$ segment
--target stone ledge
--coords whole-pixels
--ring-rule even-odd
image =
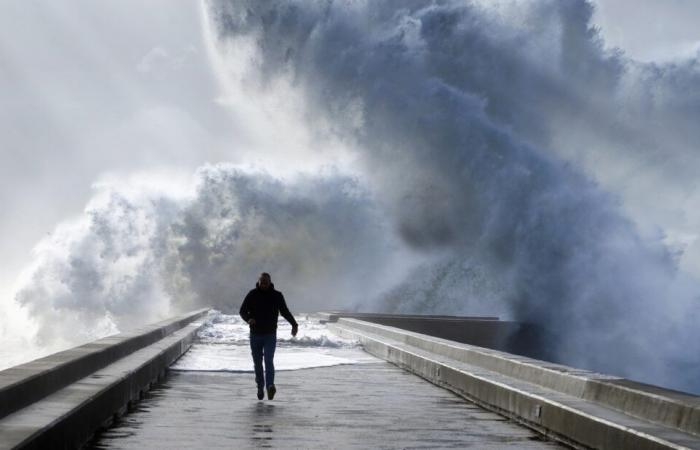
[[[427,321],[439,320],[440,321],[454,321],[458,322],[463,321],[486,320],[498,322],[499,318],[495,316],[457,316],[435,315],[420,315],[402,314],[380,313],[365,313],[355,312],[333,311],[316,313],[323,321],[332,322],[336,322],[341,318],[370,319],[417,319]]]
[[[0,418],[31,404],[60,389],[120,359],[173,333],[205,314],[209,310],[206,308],[179,315],[173,318],[102,339],[4,370],[0,372]]]
[[[700,397],[689,394],[590,371],[533,359],[496,350],[451,341],[426,335],[352,319],[340,319],[339,324],[347,324],[353,327],[388,337],[430,352],[475,365],[512,377],[540,385],[573,396],[600,403],[629,415],[677,429],[700,437]]]
[[[44,449],[49,448],[77,448],[83,444],[101,427],[110,423],[114,417],[122,414],[128,407],[141,398],[151,385],[164,375],[166,368],[187,351],[201,323],[193,322],[164,338],[129,355],[95,372],[0,420],[0,448]]]
[[[601,399],[603,390],[597,388],[595,382],[607,386],[623,386],[621,379],[490,350],[353,319],[340,319],[337,324],[330,324],[329,328],[344,336],[359,339],[367,351],[413,372],[434,383],[454,391],[481,405],[514,419],[541,432],[574,446],[585,448],[637,449],[654,448],[700,448],[700,439],[676,427],[669,427],[665,422],[641,420],[621,408],[629,407],[630,400],[620,403],[617,411],[608,405],[615,398]],[[627,395],[640,398],[639,403],[664,401],[668,397],[656,395],[647,400],[635,383],[635,390],[626,385]],[[680,407],[691,410],[690,423],[696,409],[693,404],[681,403]],[[694,396],[668,391],[672,394],[698,400]],[[644,408],[633,409],[633,413],[643,412]]]

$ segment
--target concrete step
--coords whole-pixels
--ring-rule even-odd
[[[700,397],[693,395],[636,382],[622,378],[525,357],[487,348],[461,343],[387,326],[383,326],[358,320],[348,319],[341,319],[341,323],[359,329],[391,338],[425,350],[457,360],[470,363],[508,376],[538,384],[545,387],[580,398],[600,403],[629,415],[677,429],[700,437]]]
[[[353,319],[341,319],[335,324],[329,324],[329,329],[344,337],[359,339],[368,352],[406,369],[436,384],[447,388],[481,405],[522,423],[551,437],[579,448],[636,449],[700,449],[700,437],[666,425],[642,419],[615,409],[604,403],[585,398],[589,378],[610,381],[611,377],[459,343]]]
[[[159,340],[205,314],[209,310],[205,308],[187,313],[153,324],[101,339],[10,368],[0,371],[0,418],[20,409],[56,391],[133,352]]]
[[[21,448],[40,449],[53,448],[75,448],[86,442],[98,428],[110,422],[115,414],[123,413],[129,403],[138,400],[153,382],[164,375],[165,369],[188,349],[201,322],[192,322],[177,331],[110,364],[78,380],[27,406],[0,419],[0,449]]]

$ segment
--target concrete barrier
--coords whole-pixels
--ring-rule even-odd
[[[412,315],[377,313],[362,313],[333,311],[321,313],[321,320],[327,322],[336,322],[342,318],[352,318],[442,338],[449,340],[477,346],[490,348],[538,359],[552,359],[552,355],[548,351],[548,346],[544,345],[546,338],[543,331],[534,326],[518,322],[501,320],[493,316],[468,316]]]
[[[592,372],[536,360],[491,349],[469,345],[361,320],[340,318],[336,323],[328,325],[331,330],[345,337],[359,339],[367,351],[413,372],[434,383],[447,388],[487,408],[498,412],[554,438],[579,448],[637,449],[678,448],[700,448],[700,397]]]
[[[166,368],[188,349],[201,322],[196,322],[209,310],[201,309],[125,333],[109,337],[12,368],[0,372],[0,448],[74,448],[83,444],[101,426],[110,422],[114,415],[122,413],[130,402],[136,400],[164,373]]]
[[[381,313],[369,313],[338,311],[318,312],[317,314],[322,321],[335,322],[340,318],[354,318],[371,321],[386,319],[414,319],[427,320],[456,321],[487,320],[496,321],[500,319],[496,316],[459,316],[437,315],[421,315],[403,314]]]

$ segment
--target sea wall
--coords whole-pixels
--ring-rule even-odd
[[[207,309],[200,309],[130,331],[102,339],[5,370],[0,373],[0,448],[74,448],[86,442],[95,431],[123,412],[131,402],[140,398],[165,372],[166,368],[187,351]]]

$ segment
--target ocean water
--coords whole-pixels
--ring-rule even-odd
[[[332,334],[325,325],[318,322],[318,318],[312,315],[302,315],[295,318],[299,324],[299,330],[296,337],[291,337],[291,326],[281,317],[277,333],[277,347],[275,355],[275,369],[279,371],[350,364],[375,363],[376,359],[364,352],[356,341],[344,339]],[[189,351],[172,366],[170,370],[183,371],[246,372],[253,372],[253,367],[250,350],[248,325],[237,315],[229,315],[213,310],[208,316],[203,327],[199,330],[195,342]]]

